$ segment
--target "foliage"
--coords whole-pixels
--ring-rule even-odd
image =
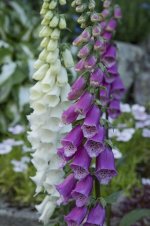
[[[124,1],[125,0],[115,0],[114,2],[119,4],[121,6],[123,13],[123,18],[116,34],[116,39],[120,41],[123,41],[133,43],[138,43],[144,40],[149,34],[150,36],[150,23],[149,25],[150,17],[150,2],[147,0],[131,0],[133,1],[128,0]]]
[[[37,16],[27,5],[21,1],[5,1],[7,2],[0,1],[0,15],[1,19],[0,24],[0,109],[1,107],[0,116],[0,126],[1,130],[0,133],[6,132],[7,127],[10,123],[14,124],[21,120],[25,120],[25,115],[30,110],[27,108],[28,102],[28,93],[29,87],[31,83],[31,76],[33,72],[33,65],[34,57],[36,53],[38,44],[37,42],[38,26],[38,22],[39,20]]]

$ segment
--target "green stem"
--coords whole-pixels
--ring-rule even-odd
[[[100,184],[98,180],[97,179],[96,177],[95,179],[95,197],[97,200],[100,196]]]
[[[107,207],[107,226],[111,226],[111,204],[108,204]]]

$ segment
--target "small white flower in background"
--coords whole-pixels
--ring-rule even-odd
[[[28,146],[23,145],[22,150],[24,153],[31,152],[31,148],[27,147]]]
[[[19,161],[14,159],[12,160],[11,161],[12,166],[13,164],[13,168],[14,172],[25,172],[27,170],[28,166],[26,163],[21,160],[22,161]]]
[[[148,178],[142,178],[142,184],[145,185],[150,185],[150,179]]]
[[[15,125],[17,126],[8,128],[8,131],[15,135],[17,135],[24,132],[25,130],[25,128],[21,125]]]
[[[20,140],[11,139],[7,139],[3,141],[3,143],[11,146],[20,146],[24,144],[24,142]]]
[[[122,104],[120,104],[121,112],[125,112],[130,113],[131,112],[131,108],[129,104],[120,103]]]
[[[145,129],[147,128],[143,129],[142,136],[146,138],[150,138],[150,129]]]
[[[136,129],[143,128],[145,127],[145,122],[143,121],[138,121],[138,123],[137,121],[135,125]]]
[[[9,154],[12,150],[12,146],[7,144],[1,143],[0,144],[0,155],[2,155]]]
[[[109,136],[110,138],[114,137],[118,137],[120,134],[120,133],[119,129],[113,128],[115,129],[109,129]]]
[[[119,136],[117,137],[117,141],[120,141],[127,142],[132,139],[133,136],[135,132],[135,129],[131,128],[126,128],[128,129],[124,129],[124,130],[120,132]]]
[[[122,158],[122,154],[118,149],[114,149],[113,147],[112,151],[114,155],[115,160],[116,159],[118,159]]]
[[[147,115],[145,111],[145,107],[143,106],[141,106],[137,104],[136,104],[132,106],[132,113],[135,119],[138,120],[146,120],[147,119]]]

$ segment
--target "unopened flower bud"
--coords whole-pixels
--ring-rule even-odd
[[[46,59],[47,63],[51,64],[55,63],[59,56],[59,49],[58,48],[54,51],[49,52]]]
[[[100,35],[101,31],[101,29],[99,25],[95,25],[92,30],[92,33],[94,37],[96,37]]]
[[[87,19],[87,17],[83,15],[82,15],[78,18],[77,22],[80,24],[85,23]]]
[[[44,2],[42,6],[42,8],[47,9],[48,9],[49,5],[49,3],[45,2]]]
[[[83,5],[78,5],[76,8],[76,12],[80,13],[84,12],[87,7],[87,5],[85,4],[81,4]]]
[[[66,0],[59,0],[60,5],[66,5]]]
[[[50,22],[49,26],[50,24],[50,27],[54,28],[58,26],[59,22],[59,17],[58,16],[54,16]]]
[[[60,19],[59,24],[59,28],[62,29],[66,29],[67,25],[66,26],[66,21],[64,16],[61,16]]]
[[[47,45],[47,50],[50,51],[55,51],[58,46],[58,41],[56,40],[51,39],[49,42],[48,47]]]
[[[82,4],[82,0],[75,0],[76,5],[81,5]]]
[[[48,26],[44,26],[40,32],[39,35],[39,37],[49,37],[50,36],[52,31]]]
[[[109,8],[111,4],[111,0],[105,0],[103,4],[104,9],[105,8]]]
[[[42,7],[41,11],[40,12],[41,15],[45,15],[47,11],[48,10]]]
[[[48,53],[45,48],[40,54],[39,57],[40,60],[45,61],[46,58]]]
[[[52,0],[49,5],[49,9],[53,10],[54,9],[56,8],[57,4],[57,0]]]
[[[53,17],[53,12],[52,11],[48,11],[45,16],[46,21],[47,20],[51,20]]]
[[[51,35],[51,38],[55,40],[58,40],[60,37],[60,30],[56,28],[55,28]]]
[[[94,10],[96,5],[95,0],[90,0],[88,8],[91,10]]]
[[[74,65],[74,63],[72,55],[70,50],[69,49],[65,49],[65,50],[62,55],[63,55],[64,64],[66,68],[72,68]]]
[[[93,13],[91,16],[91,21],[94,22],[99,22],[101,18],[100,19],[100,15],[97,13]]]
[[[47,64],[45,64],[41,66],[33,75],[33,79],[38,80],[42,80],[46,73],[49,67],[49,65]]]
[[[116,5],[114,11],[114,18],[118,19],[122,18],[122,12],[120,6]]]
[[[46,48],[48,44],[49,40],[48,36],[47,38],[46,36],[42,41],[40,45],[42,48]]]

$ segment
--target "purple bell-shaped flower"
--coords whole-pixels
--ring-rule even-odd
[[[121,113],[120,106],[120,101],[116,100],[112,100],[109,105],[108,110],[109,117],[111,117],[113,119],[117,118],[120,114]]]
[[[68,108],[68,109],[63,112],[62,116],[62,120],[64,124],[69,124],[74,122],[77,118],[79,114],[78,112],[75,112],[75,109],[76,105],[74,104],[72,105]]]
[[[88,175],[86,178],[78,182],[75,188],[72,192],[72,196],[76,201],[76,206],[79,207],[85,206],[87,203],[90,195],[92,191],[93,185],[93,180],[92,176]]]
[[[95,87],[99,87],[102,83],[104,76],[104,72],[99,68],[95,69],[91,74],[90,79],[90,84]]]
[[[91,159],[87,153],[87,152],[84,147],[80,147],[77,153],[76,153],[74,158],[71,164],[70,165],[70,166],[74,173],[75,178],[79,180],[81,180],[85,178],[89,173],[89,168],[91,163]]]
[[[82,142],[83,138],[83,133],[80,125],[79,125],[75,127],[62,139],[61,144],[62,144],[64,148],[64,152],[66,157],[69,157],[73,156]]]
[[[71,88],[71,90],[68,95],[68,99],[70,100],[74,100],[80,97],[84,91],[85,85],[86,85],[86,81],[81,75],[74,83]]]
[[[107,147],[97,158],[96,161],[96,173],[95,173],[97,178],[101,184],[108,184],[111,179],[118,174],[117,173],[115,166],[115,162],[113,153],[111,149]]]
[[[77,102],[76,104],[75,111],[81,114],[82,115],[86,116],[87,113],[90,109],[92,105],[93,99],[92,93],[91,95],[89,92],[85,92],[80,98]]]
[[[66,216],[64,218],[68,226],[80,226],[82,223],[87,213],[87,208],[85,207],[74,207],[76,208],[72,209],[70,213]]]

